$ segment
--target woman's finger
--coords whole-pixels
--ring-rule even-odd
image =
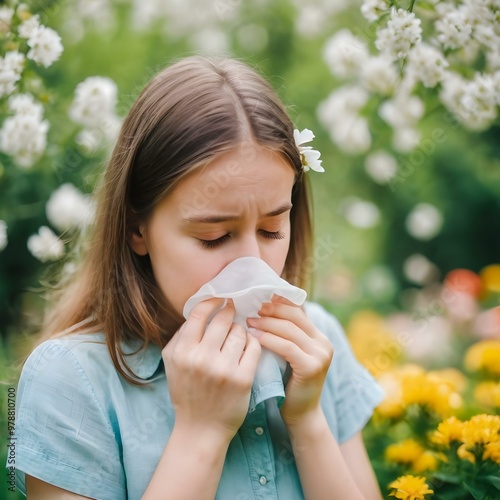
[[[212,298],[200,302],[192,309],[185,323],[184,322],[185,327],[182,330],[182,335],[180,335],[176,343],[180,347],[187,348],[194,345],[198,345],[204,336],[209,318],[220,308],[223,303],[224,299],[218,298]]]
[[[272,302],[264,302],[258,313],[261,317],[271,317],[284,319],[289,321],[296,325],[301,330],[307,334],[311,338],[318,340],[322,339],[324,336],[316,327],[301,308],[294,304],[286,304],[280,301],[274,300],[274,297],[282,298],[278,296],[274,296]]]
[[[247,342],[247,333],[243,326],[237,323],[232,323],[232,324],[226,336],[225,341],[221,349],[221,353],[227,357],[231,360],[234,360],[235,364],[238,364]]]
[[[289,320],[266,316],[259,318],[248,318],[248,324],[252,327],[275,335],[291,342],[299,347],[300,349],[309,354],[313,354],[315,352],[314,341],[299,328],[296,324]]]
[[[232,299],[228,299],[226,305],[219,310],[211,320],[207,327],[201,343],[210,349],[217,350],[217,352],[221,351],[232,326],[235,314],[235,308]]]
[[[241,356],[239,364],[244,373],[249,374],[253,377],[257,369],[258,362],[259,362],[262,350],[259,340],[247,332],[247,341],[245,349]]]

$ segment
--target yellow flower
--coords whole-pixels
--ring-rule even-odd
[[[437,469],[438,462],[434,454],[429,451],[424,451],[413,463],[412,467],[412,471],[417,473],[427,471],[433,471]]]
[[[494,375],[500,376],[500,340],[485,340],[478,342],[470,347],[467,352],[464,360],[466,369],[472,372],[482,370],[484,370]]]
[[[484,448],[483,456],[483,460],[485,460],[489,459],[498,464],[500,464],[500,439],[495,442],[487,443]]]
[[[457,454],[460,458],[464,460],[468,460],[473,463],[475,463],[475,458],[473,454],[469,451],[468,450],[465,444],[462,444],[457,450]]]
[[[477,401],[481,404],[487,406],[495,408],[500,408],[500,382],[487,381],[481,383],[477,385],[474,391],[474,396]]]
[[[483,288],[491,292],[500,292],[500,265],[496,264],[497,265],[490,265],[482,269],[480,273]]]
[[[376,410],[376,417],[398,419],[403,416],[407,406],[415,404],[423,407],[445,418],[453,413],[462,406],[462,399],[458,391],[463,390],[466,384],[465,378],[456,370],[450,369],[438,371],[428,372],[418,365],[408,364],[386,372],[378,377],[378,381],[384,390],[386,397]]]
[[[381,404],[377,407],[375,413],[376,417],[391,419],[397,419],[403,416],[404,412],[404,408],[402,398],[402,390],[400,381],[394,372],[386,372],[376,379],[385,393],[385,397]]]
[[[356,313],[352,316],[346,329],[349,340],[357,359],[369,370],[372,375],[377,376],[392,368],[400,358],[402,353],[402,348],[391,333],[386,327],[384,322],[384,318],[375,312],[368,310],[364,310]]]
[[[485,444],[496,441],[500,439],[500,416],[481,414],[472,417],[465,423],[463,431],[463,439],[468,448],[469,448],[477,444]]]
[[[453,441],[461,442],[463,434],[464,423],[455,417],[453,416],[443,421],[439,424],[437,429],[431,436],[430,440],[436,444],[443,445],[448,448]]]
[[[467,387],[468,382],[467,378],[460,370],[452,368],[447,368],[445,369],[437,370],[428,372],[429,376],[448,384],[452,390],[459,392],[463,392]]]
[[[451,414],[462,405],[462,398],[451,386],[447,381],[443,381],[441,377],[434,373],[423,373],[405,377],[403,381],[403,400],[406,405],[417,404],[441,416],[447,416]]]
[[[388,446],[385,451],[385,457],[388,461],[397,463],[410,465],[420,457],[424,451],[424,448],[419,443],[412,439],[407,439],[407,440]]]
[[[401,477],[389,484],[389,488],[393,489],[389,495],[402,500],[425,500],[425,495],[432,494],[433,490],[429,489],[428,484],[424,481],[426,481],[425,477],[417,477],[410,475],[401,476]]]

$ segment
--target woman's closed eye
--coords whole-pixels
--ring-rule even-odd
[[[232,237],[230,233],[228,233],[216,239],[212,240],[208,240],[198,239],[200,245],[204,248],[210,249],[215,248],[220,245],[224,243]],[[285,234],[281,231],[272,232],[261,230],[262,236],[268,239],[274,239],[279,240],[285,238]]]

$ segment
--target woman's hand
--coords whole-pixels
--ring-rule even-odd
[[[176,413],[176,425],[210,432],[214,431],[230,441],[243,422],[248,411],[251,389],[261,352],[259,341],[244,330],[243,326],[233,323],[235,311],[232,300],[228,300],[227,305],[218,311],[207,326],[208,320],[221,305],[224,300],[215,298],[200,302],[194,307],[187,320],[174,335],[162,352],[171,399]]]
[[[291,364],[292,372],[285,389],[286,398],[280,410],[284,422],[288,427],[298,424],[310,414],[320,409],[320,398],[326,375],[332,360],[334,351],[330,340],[320,331],[315,326],[300,307],[279,296],[273,296],[272,301],[264,303],[259,311],[260,318],[251,318],[247,320],[249,326],[255,328],[261,345],[280,355]]]

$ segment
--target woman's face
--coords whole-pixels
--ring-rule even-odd
[[[197,169],[184,178],[169,195],[156,206],[147,224],[139,226],[140,234],[131,234],[130,243],[134,251],[140,255],[149,254],[155,278],[162,292],[180,315],[185,303],[201,286],[212,279],[228,264],[239,257],[254,256],[264,260],[278,275],[282,274],[290,242],[290,221],[291,195],[295,174],[293,168],[277,154],[252,145],[243,145],[211,161],[206,167]]]

